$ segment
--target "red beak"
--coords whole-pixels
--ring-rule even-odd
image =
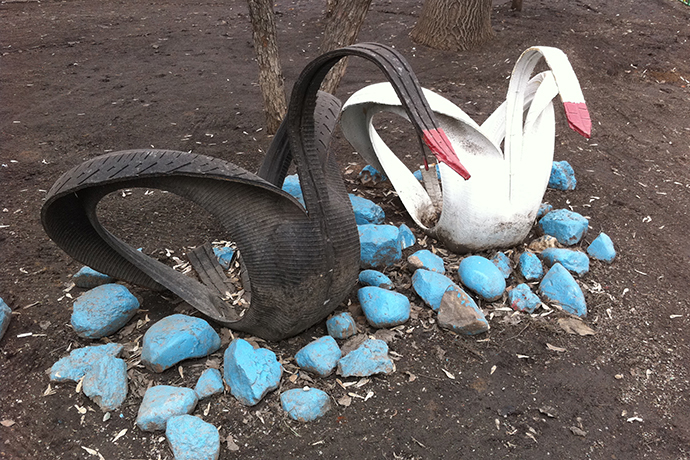
[[[442,129],[438,128],[439,129],[423,130],[423,140],[440,162],[447,164],[450,168],[466,180],[470,179],[470,174],[460,162],[452,146],[450,141],[445,133]]]
[[[574,103],[576,102],[564,102],[564,107],[569,126],[575,131],[587,138],[591,138],[591,119],[587,108],[584,102]]]

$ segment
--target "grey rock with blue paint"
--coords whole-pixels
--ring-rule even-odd
[[[305,203],[298,175],[294,174],[286,177],[283,183],[282,190],[288,193],[294,197],[305,207]]]
[[[521,275],[528,281],[540,280],[543,277],[544,271],[542,263],[538,256],[532,252],[526,251],[520,255],[518,265]]]
[[[379,287],[385,289],[393,289],[394,287],[393,283],[389,277],[377,270],[368,269],[360,272],[359,277],[359,281],[362,285],[367,286],[374,286]]]
[[[567,161],[554,161],[552,164],[552,168],[548,184],[548,187],[552,189],[566,191],[574,190],[576,188],[577,182],[573,168]]]
[[[315,420],[321,417],[327,413],[331,406],[328,394],[321,390],[312,388],[293,389],[283,392],[280,397],[282,407],[291,419],[303,422],[307,422]]]
[[[358,299],[367,320],[372,327],[379,328],[393,327],[409,321],[411,306],[407,297],[397,292],[376,287],[368,286],[358,290]]]
[[[325,336],[313,341],[301,349],[295,355],[296,364],[301,368],[324,377],[332,373],[343,354],[334,338],[330,336]]]
[[[89,372],[96,362],[107,356],[115,357],[119,356],[123,349],[122,345],[115,343],[108,343],[110,344],[83,347],[71,351],[70,355],[59,360],[51,367],[49,372],[50,380],[59,382],[66,381],[78,381],[88,372]]]
[[[458,272],[461,283],[473,292],[488,301],[494,301],[500,298],[503,294],[506,288],[506,283],[502,273],[491,261],[483,257],[474,255],[467,257],[460,262]]]
[[[137,299],[125,286],[118,284],[105,284],[87,291],[73,302],[73,312],[71,316],[71,324],[74,330],[80,337],[96,339],[110,335],[116,332],[126,324],[135,314],[140,305]]]
[[[439,326],[451,330],[456,333],[464,335],[475,335],[489,331],[490,326],[483,313],[478,307],[474,301],[465,291],[458,287],[449,287],[443,295],[440,304],[437,319]]]
[[[388,180],[387,176],[383,173],[379,171],[371,165],[367,165],[359,172],[358,178],[362,184],[369,185],[375,185]]]
[[[504,279],[508,279],[512,273],[512,268],[510,258],[506,254],[502,252],[498,252],[490,259],[493,264],[498,268],[503,275]]]
[[[409,227],[402,223],[399,227],[399,240],[402,250],[406,249],[416,244],[416,238]]]
[[[199,400],[201,400],[214,395],[222,393],[224,389],[224,386],[221,374],[219,370],[214,368],[208,368],[203,371],[196,383],[194,390],[196,393]]]
[[[544,216],[553,210],[553,206],[551,204],[547,203],[541,203],[539,207],[537,212],[536,217],[537,220]]]
[[[127,377],[127,365],[124,360],[111,356],[105,356],[95,363],[85,375],[82,386],[84,394],[91,399],[104,411],[111,411],[119,408],[126,398],[128,390]]]
[[[99,272],[87,266],[83,266],[77,273],[73,275],[72,280],[77,288],[90,289],[100,286],[100,285],[112,283],[114,279],[108,275]]]
[[[533,313],[537,307],[541,305],[541,302],[538,296],[532,292],[531,288],[527,284],[521,283],[508,292],[508,299],[510,307],[514,310],[529,313]]]
[[[326,325],[328,334],[336,339],[346,339],[356,334],[357,332],[357,325],[349,312],[342,312],[334,315],[326,321]]]
[[[368,224],[366,225],[358,225],[358,229],[360,242],[361,258],[360,265],[364,268],[384,268],[394,264],[402,259],[402,251],[399,239],[399,229],[391,225],[380,225]]]
[[[214,247],[213,251],[219,263],[224,270],[228,270],[230,268],[235,252],[234,248],[225,246],[226,247]]]
[[[548,267],[552,266],[555,263],[559,263],[568,270],[579,275],[583,275],[589,271],[589,257],[583,252],[569,249],[559,248],[546,248],[541,254],[544,261]]]
[[[357,348],[346,355],[338,361],[337,374],[346,377],[364,377],[376,374],[389,374],[395,371],[395,365],[388,355],[388,346],[383,340],[367,339]]]
[[[441,300],[446,290],[450,287],[461,289],[449,278],[442,274],[421,269],[415,271],[412,277],[412,285],[414,290],[425,303],[435,311],[438,311],[441,303]]]
[[[443,274],[445,273],[445,268],[443,259],[430,251],[425,249],[416,252],[406,258],[412,269],[423,269]]]
[[[571,246],[579,242],[586,234],[588,227],[588,220],[578,213],[565,209],[559,209],[549,213],[539,220],[538,226],[546,235],[550,235],[556,238],[560,244]]]
[[[173,452],[175,460],[217,460],[220,452],[220,436],[217,428],[213,425],[202,420],[201,418],[190,415],[179,415],[170,418],[167,422],[165,432],[167,440]]]
[[[371,200],[351,194],[349,196],[354,212],[357,225],[374,224],[380,224],[384,222],[385,214],[382,208]]]
[[[550,301],[559,305],[567,312],[581,317],[585,317],[587,313],[586,302],[582,290],[568,270],[566,270],[561,264],[555,263],[541,281],[539,288],[539,292]]]
[[[180,314],[175,314],[162,319],[149,328],[143,338],[141,359],[143,364],[149,369],[155,372],[161,372],[186,359],[204,357],[214,352],[220,348],[221,344],[220,338],[213,328],[203,319]]]
[[[602,232],[597,237],[589,246],[587,249],[587,253],[593,258],[599,260],[609,263],[613,262],[616,256],[616,253],[614,245],[610,237],[606,234]]]
[[[2,339],[9,326],[11,319],[11,315],[12,311],[10,308],[2,298],[0,298],[0,339]]]
[[[198,399],[194,390],[190,388],[178,387],[163,385],[158,385],[148,388],[145,393],[137,415],[136,423],[139,428],[144,431],[150,431],[165,430],[168,421],[171,417],[192,413],[198,403]]]
[[[275,354],[270,350],[263,348],[254,349],[250,343],[242,339],[235,339],[230,343],[224,355],[224,376],[226,384],[230,387],[232,395],[243,404],[250,406],[257,404],[267,393],[278,388],[282,374],[282,367],[278,361]]]

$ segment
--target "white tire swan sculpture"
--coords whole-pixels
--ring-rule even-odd
[[[342,132],[364,159],[388,176],[411,217],[426,233],[444,242],[449,249],[458,252],[474,251],[513,246],[525,238],[533,224],[547,186],[552,166],[555,138],[555,122],[553,101],[560,93],[570,127],[587,138],[591,135],[591,121],[578,80],[565,54],[559,49],[548,47],[534,47],[525,51],[516,62],[510,81],[506,101],[480,126],[452,102],[426,89],[424,93],[442,129],[447,135],[462,164],[472,173],[472,179],[468,180],[444,164],[439,164],[442,188],[442,203],[435,203],[432,196],[381,138],[373,126],[373,117],[378,113],[386,111],[406,117],[400,102],[388,82],[371,85],[355,93],[344,105],[341,120]],[[530,78],[536,65],[543,56],[550,69]]]

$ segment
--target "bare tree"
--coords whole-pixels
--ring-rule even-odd
[[[491,23],[492,0],[425,0],[419,19],[410,35],[415,42],[437,49],[450,50],[466,50],[488,41],[495,36]]]

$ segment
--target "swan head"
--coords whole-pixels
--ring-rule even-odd
[[[466,168],[461,164],[452,146],[450,141],[444,131],[440,128],[439,128],[424,130],[423,133],[423,139],[426,144],[439,161],[444,163],[466,180],[470,179],[470,174]]]
[[[564,107],[568,123],[571,129],[589,139],[591,136],[591,126],[592,128],[591,119],[588,110],[584,102],[564,102]]]

